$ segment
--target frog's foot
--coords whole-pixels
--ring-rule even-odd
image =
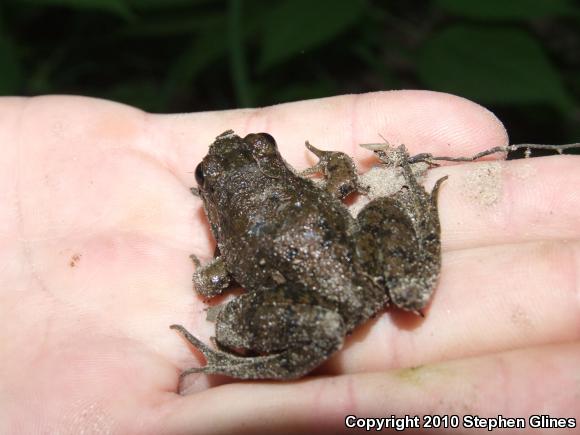
[[[382,147],[377,144],[376,146],[370,148],[378,157],[380,161],[388,166],[393,167],[401,167],[409,164],[409,154],[404,144],[399,145],[398,147],[394,147],[387,143]]]
[[[323,188],[337,198],[342,199],[356,191],[366,193],[367,188],[360,183],[356,167],[352,159],[344,153],[336,151],[326,151],[318,149],[306,141],[305,145],[309,151],[316,155],[319,159],[318,163],[312,167],[301,172],[300,175],[305,176],[316,174],[322,174],[324,177],[324,183]]]
[[[170,328],[177,331],[188,341],[203,354],[207,362],[206,366],[200,367],[194,367],[183,371],[180,375],[180,381],[184,378],[191,374],[197,373],[212,374],[222,374],[242,379],[252,379],[257,378],[261,379],[270,378],[276,378],[275,375],[269,377],[266,370],[261,370],[261,376],[248,376],[249,373],[255,372],[253,366],[260,366],[265,367],[270,365],[272,361],[279,357],[278,354],[254,357],[246,357],[235,355],[224,350],[213,350],[194,336],[181,325],[171,325]]]
[[[196,269],[193,275],[193,281],[196,291],[202,296],[210,298],[222,293],[232,285],[233,279],[227,269],[222,257],[215,257],[212,261],[205,265],[201,265],[200,261],[193,253],[190,257],[195,265]]]
[[[187,369],[180,374],[180,379],[182,379],[190,374],[197,373],[220,373],[219,369],[222,365],[229,366],[238,363],[238,364],[243,362],[244,358],[227,352],[224,350],[214,350],[190,333],[186,328],[181,325],[173,324],[169,328],[177,331],[189,342],[203,354],[207,361],[207,365],[203,367],[198,367]]]
[[[385,138],[383,138],[384,142],[380,143],[368,143],[360,144],[361,147],[371,151],[378,157],[382,163],[390,167],[396,167],[400,166],[401,150],[407,151],[403,144],[397,148],[393,147]]]
[[[398,147],[394,147],[386,141],[383,143],[377,143],[361,144],[360,146],[374,152],[379,158],[383,164],[392,167],[400,167],[404,164],[426,163],[430,167],[434,167],[441,166],[434,161],[435,157],[429,153],[422,153],[412,156],[410,156],[406,147],[402,144]]]

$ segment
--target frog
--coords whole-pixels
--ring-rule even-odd
[[[211,338],[213,347],[203,342],[178,323],[170,326],[203,354],[207,362],[204,366],[186,369],[181,374],[181,379],[193,373],[218,374],[238,379],[296,380],[310,373],[343,347],[346,337],[390,305],[421,315],[431,297],[441,269],[440,226],[437,201],[439,188],[446,177],[440,178],[429,193],[422,186],[411,171],[409,154],[404,146],[388,150],[378,147],[373,150],[381,163],[401,170],[405,185],[394,195],[371,199],[355,217],[350,214],[344,199],[354,193],[364,195],[367,189],[360,181],[354,161],[344,152],[320,150],[307,142],[305,146],[319,158],[317,165],[300,173],[284,160],[273,137],[267,133],[251,133],[242,138],[229,129],[217,137],[195,170],[196,186],[191,192],[200,197],[217,245],[213,260],[203,266],[193,255],[196,266],[193,281],[196,292],[208,301],[239,285],[246,291],[214,309],[215,336]],[[314,180],[313,174],[322,175],[322,180]]]

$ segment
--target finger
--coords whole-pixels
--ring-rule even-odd
[[[427,91],[388,91],[303,101],[261,108],[168,115],[150,115],[132,107],[110,101],[84,97],[60,96],[45,96],[26,99],[0,97],[0,111],[8,116],[1,118],[7,132],[16,128],[28,138],[46,137],[46,141],[38,146],[75,144],[79,147],[103,146],[119,148],[133,148],[147,153],[164,164],[178,168],[179,172],[188,172],[205,154],[210,143],[224,130],[233,129],[240,135],[260,131],[268,131],[277,138],[285,156],[303,165],[308,162],[303,145],[307,139],[326,148],[349,151],[354,155],[368,156],[369,152],[358,147],[360,143],[382,142],[382,136],[394,144],[404,143],[413,152],[425,152],[467,155],[498,145],[507,145],[507,135],[500,121],[488,110],[466,99],[449,94]]]
[[[580,285],[576,279],[580,266],[580,242],[553,242],[495,246],[449,252],[443,258],[442,274],[425,319],[391,309],[356,330],[348,337],[343,351],[334,355],[320,368],[319,373],[330,374],[365,372],[406,367],[520,348],[574,340],[580,340]],[[201,340],[207,341],[213,330],[209,328],[203,331],[199,328]]]
[[[462,249],[499,244],[524,243],[531,241],[576,239],[580,238],[580,198],[576,187],[580,185],[580,156],[554,156],[502,162],[484,162],[456,165],[432,170],[428,177],[431,185],[444,174],[450,175],[439,191],[439,214],[441,219],[443,250]]]
[[[242,383],[225,385],[198,394],[180,398],[169,404],[172,408],[158,424],[168,433],[190,433],[195,430],[201,433],[260,433],[264,431],[283,433],[339,433],[353,431],[344,425],[347,415],[362,417],[419,416],[420,428],[425,427],[424,415],[459,415],[458,428],[440,427],[440,433],[465,433],[469,428],[463,425],[463,415],[523,417],[527,426],[517,433],[536,433],[537,429],[530,427],[530,416],[539,414],[576,420],[566,420],[566,424],[580,424],[580,380],[577,369],[580,362],[580,343],[571,343],[515,351],[494,355],[402,370],[326,378],[316,378],[290,383]],[[411,426],[407,426],[405,432],[416,433]]]
[[[337,373],[367,371],[414,366],[437,361],[448,360],[532,346],[575,340],[580,340],[580,283],[577,278],[580,267],[580,242],[535,243],[487,247],[470,250],[452,251],[443,256],[442,273],[424,321],[394,309],[379,317],[374,324],[357,329],[347,343],[345,351],[333,356],[325,368],[326,372]]]
[[[185,184],[194,185],[193,174],[181,175],[192,171],[216,136],[225,130],[232,129],[240,135],[262,131],[272,134],[277,140],[284,156],[292,165],[300,168],[313,163],[303,144],[307,140],[322,148],[345,151],[352,155],[367,158],[372,153],[359,147],[361,143],[383,142],[381,135],[393,144],[406,144],[412,153],[427,152],[457,155],[469,155],[494,146],[507,144],[507,135],[502,125],[492,113],[471,101],[448,94],[424,91],[392,91],[353,95],[349,95],[277,105],[263,108],[152,117],[155,138],[152,145],[166,149],[171,153],[176,175],[183,176]]]

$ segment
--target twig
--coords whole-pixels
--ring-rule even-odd
[[[571,144],[556,145],[536,144],[518,144],[503,146],[498,146],[478,153],[470,157],[458,157],[434,156],[430,153],[422,153],[409,157],[409,163],[436,161],[465,162],[470,162],[489,155],[497,153],[506,153],[512,151],[516,151],[520,149],[526,149],[526,157],[529,157],[532,149],[542,149],[555,151],[559,154],[562,154],[564,150],[575,148],[580,148],[580,143],[573,143]]]

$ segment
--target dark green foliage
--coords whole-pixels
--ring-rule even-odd
[[[438,0],[409,2],[405,0],[376,1],[366,0],[38,0],[3,0],[0,4],[0,95],[20,94],[71,93],[115,99],[155,112],[193,111],[264,105],[322,96],[396,88],[432,89],[450,92],[470,98],[495,110],[506,123],[514,142],[533,141],[563,142],[577,141],[580,136],[580,7],[575,0]]]
[[[125,19],[129,19],[133,17],[131,10],[126,1],[122,0],[21,0],[22,8],[49,6],[62,6],[80,10],[84,10],[88,12],[93,11],[104,11],[118,16]]]
[[[485,101],[492,104],[514,104],[545,103],[566,111],[573,108],[574,104],[564,87],[560,76],[538,42],[526,32],[517,28],[503,27],[480,27],[456,25],[435,33],[424,45],[420,51],[417,66],[420,79],[429,87],[459,94],[477,101]]]
[[[330,0],[282,0],[277,2],[272,2],[272,6],[264,16],[261,37],[259,42],[260,48],[260,56],[258,62],[258,66],[261,71],[266,71],[273,66],[292,59],[307,51],[312,51],[344,33],[362,18],[363,8],[362,2],[357,0],[342,1]]]
[[[8,37],[0,34],[0,95],[7,95],[16,91],[21,87],[20,83],[22,78],[21,66],[13,44]]]
[[[579,12],[578,7],[574,5],[575,0],[487,0],[483,1],[455,0],[436,0],[434,3],[442,9],[458,16],[475,19],[494,20],[520,20],[525,21],[529,19],[540,19],[548,17],[553,17],[571,15],[578,17]]]

